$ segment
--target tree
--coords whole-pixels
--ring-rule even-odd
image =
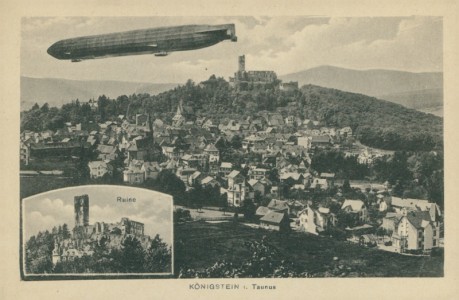
[[[171,271],[171,250],[166,243],[162,240],[158,234],[157,234],[151,242],[149,249],[147,251],[145,261],[145,271],[154,273],[169,272]]]
[[[71,237],[70,230],[69,232],[68,226],[65,222],[62,227],[62,235],[63,239],[67,239]]]
[[[120,271],[124,273],[140,273],[144,271],[145,258],[144,257],[144,251],[140,242],[136,237],[131,236],[127,236],[122,243],[121,252],[119,258],[121,269]]]
[[[244,200],[241,207],[241,211],[244,215],[244,218],[248,220],[252,220],[254,218],[256,210],[256,206],[255,205],[251,199],[247,199],[245,200]]]
[[[351,191],[351,188],[349,179],[346,178],[343,183],[342,190],[343,188],[343,193],[347,193]]]

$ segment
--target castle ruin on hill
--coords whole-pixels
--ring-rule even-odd
[[[107,243],[107,247],[112,248],[120,248],[123,240],[128,236],[133,236],[137,238],[145,249],[148,247],[151,241],[150,237],[144,234],[144,224],[140,222],[134,221],[124,217],[118,222],[114,223],[98,222],[91,224],[89,222],[89,195],[74,196],[74,213],[75,225],[68,238],[64,238],[61,236],[55,236],[54,243],[54,248],[52,252],[52,260],[54,265],[61,261],[71,261],[78,257],[85,255],[91,256],[94,253],[93,248],[95,243],[99,243],[104,238]]]

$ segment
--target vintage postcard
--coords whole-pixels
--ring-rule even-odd
[[[458,19],[450,10],[458,4],[453,1],[419,11],[412,8],[369,10],[354,3],[339,13],[333,10],[282,9],[275,4],[259,12],[242,4],[228,12],[213,9],[185,12],[173,5],[173,11],[124,13],[45,13],[41,10],[19,14],[17,20],[17,76],[14,150],[19,159],[18,168],[9,174],[17,179],[16,208],[17,229],[11,238],[18,241],[15,273],[20,286],[55,284],[59,290],[68,279],[77,287],[116,286],[112,296],[155,290],[184,293],[184,297],[235,295],[282,297],[305,295],[297,287],[308,286],[312,296],[323,293],[323,298],[340,297],[329,285],[350,290],[344,286],[373,282],[383,299],[398,293],[403,300],[416,295],[450,299],[457,291],[443,288],[453,275],[455,240],[453,231],[455,204],[451,200],[452,128],[454,62],[456,49],[451,30]],[[412,290],[417,283],[423,290]]]
[[[443,18],[427,16],[401,17],[268,17],[171,17],[63,18],[35,17],[22,19],[21,82],[21,193],[57,186],[101,183],[142,187],[163,192],[174,198],[175,212],[176,278],[210,277],[443,277],[444,224],[442,26]],[[156,65],[140,70],[133,64]]]

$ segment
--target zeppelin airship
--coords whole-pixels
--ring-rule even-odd
[[[99,35],[79,37],[58,41],[49,47],[47,51],[51,56],[61,60],[70,60],[74,62],[91,59],[119,56],[146,54],[153,54],[156,56],[165,56],[172,52],[179,51],[193,50],[211,46],[225,40],[237,41],[234,24],[224,24],[222,25],[189,25],[169,27],[163,27],[137,30]]]

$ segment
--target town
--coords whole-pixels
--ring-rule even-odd
[[[54,178],[70,176],[75,183],[112,184],[123,184],[153,189],[172,194],[176,210],[174,223],[199,221],[218,222],[239,222],[249,227],[286,234],[293,232],[323,236],[342,241],[348,241],[367,247],[408,255],[427,255],[443,246],[443,213],[441,203],[425,196],[434,195],[415,178],[402,185],[410,176],[406,175],[407,153],[373,147],[364,144],[350,126],[331,126],[315,116],[309,118],[280,106],[274,109],[260,110],[253,114],[230,114],[226,116],[197,113],[189,102],[180,98],[164,119],[146,111],[136,110],[128,103],[126,113],[99,120],[78,123],[61,119],[58,128],[39,131],[24,129],[21,133],[21,176],[25,180],[36,177]],[[245,71],[245,56],[240,56],[239,69],[229,81],[230,88],[243,95],[253,90],[274,89],[289,99],[294,97],[300,90],[297,82],[281,82],[274,71]],[[90,114],[98,114],[107,99],[73,103]],[[213,77],[196,87],[204,89],[214,89],[217,79]],[[430,160],[440,160],[438,151],[433,150],[422,153]],[[64,169],[72,164],[77,166],[69,171]],[[411,156],[418,161],[420,154],[415,153]],[[39,106],[30,111],[44,110]],[[386,176],[374,176],[378,171]]]

